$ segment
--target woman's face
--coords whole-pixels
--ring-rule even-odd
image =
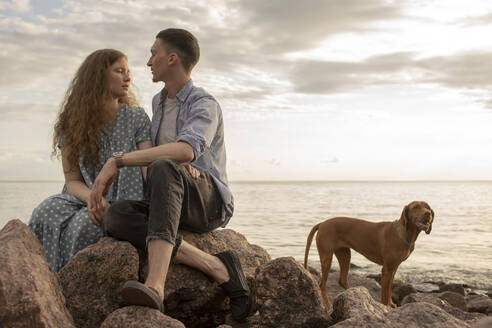
[[[121,57],[108,68],[106,74],[106,79],[107,87],[109,91],[113,98],[121,98],[127,96],[130,85],[131,78],[130,77],[130,72],[128,66],[128,62],[126,57]]]

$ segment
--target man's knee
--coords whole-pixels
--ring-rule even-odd
[[[118,236],[120,231],[125,225],[125,217],[121,214],[127,212],[128,206],[125,201],[122,200],[113,202],[107,210],[104,215],[103,226],[104,231],[111,236]]]
[[[160,176],[165,177],[169,175],[170,173],[179,171],[180,167],[180,164],[174,160],[166,158],[165,158],[154,161],[148,167],[148,174],[149,178]]]

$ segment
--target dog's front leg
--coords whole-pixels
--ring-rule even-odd
[[[382,271],[381,290],[381,302],[386,305],[390,306],[393,308],[397,308],[396,304],[393,303],[392,298],[392,288],[394,276],[396,272],[397,268],[397,267],[387,265],[383,265]]]

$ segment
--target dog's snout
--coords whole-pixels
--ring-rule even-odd
[[[426,222],[429,222],[431,217],[431,215],[430,210],[429,212],[425,212],[424,214],[424,218]]]

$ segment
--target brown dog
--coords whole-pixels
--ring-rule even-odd
[[[340,266],[339,283],[345,289],[349,288],[348,275],[351,256],[351,248],[373,262],[382,265],[382,281],[381,302],[392,307],[396,307],[391,298],[394,275],[400,263],[407,259],[414,249],[416,240],[420,232],[424,230],[427,234],[431,233],[434,212],[426,202],[420,201],[414,201],[404,207],[400,219],[393,222],[380,222],[376,223],[354,218],[338,217],[329,219],[314,226],[308,236],[305,254],[304,266],[306,269],[309,251],[314,234],[318,231],[316,243],[321,263],[322,274],[320,286],[324,302],[327,310],[331,305],[326,292],[326,284],[334,253],[337,258]]]

